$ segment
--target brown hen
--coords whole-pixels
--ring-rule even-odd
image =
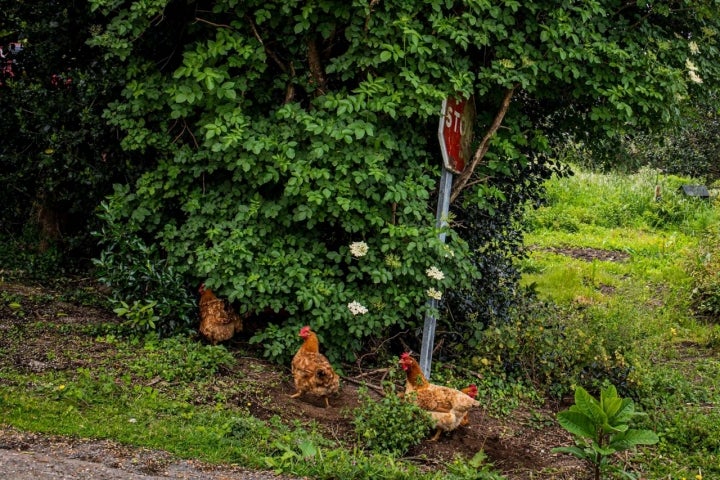
[[[451,431],[458,427],[469,410],[475,406],[479,406],[479,402],[459,390],[430,383],[423,374],[417,361],[407,353],[403,353],[400,358],[400,365],[406,373],[406,386],[404,398],[414,402],[421,408],[429,413],[435,424],[436,432],[430,441],[436,441],[443,431]]]
[[[293,358],[291,366],[296,392],[290,398],[297,398],[304,394],[309,394],[323,397],[327,408],[329,404],[328,396],[335,393],[339,390],[339,377],[334,371],[331,365],[325,356],[319,352],[319,342],[316,335],[309,326],[303,326],[298,335],[305,340]]]
[[[202,283],[199,288],[199,292],[201,296],[199,303],[200,317],[200,324],[199,331],[206,339],[214,345],[232,338],[235,333],[242,331],[243,326],[242,319],[227,302],[216,297],[217,296]]]
[[[462,392],[474,399],[476,398],[478,393],[478,387],[474,384],[472,384],[467,387],[461,389]],[[460,423],[461,427],[462,426],[469,424],[468,413],[466,413]]]

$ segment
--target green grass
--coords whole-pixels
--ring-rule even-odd
[[[109,439],[130,445],[162,449],[182,458],[192,458],[214,463],[235,463],[248,467],[313,478],[402,479],[433,479],[446,478],[442,471],[427,472],[408,462],[401,461],[389,455],[366,453],[325,438],[308,425],[286,425],[277,416],[262,422],[241,407],[222,402],[197,404],[182,397],[185,389],[200,389],[191,382],[179,379],[169,391],[139,384],[128,376],[116,377],[121,368],[114,369],[109,362],[109,372],[101,374],[85,369],[27,375],[6,369],[2,371],[3,387],[0,391],[0,416],[5,422],[23,430],[98,439]],[[114,360],[135,358],[146,367],[147,351],[143,348],[133,349],[121,344],[122,351]],[[498,476],[476,477],[477,469],[452,478],[502,478]],[[448,464],[450,471],[459,470],[459,465]],[[178,346],[165,346],[167,351],[177,350]],[[196,376],[192,382],[202,380]]]
[[[698,183],[692,179],[662,176],[657,172],[646,170],[631,176],[579,172],[570,179],[548,181],[549,202],[545,207],[528,213],[527,224],[531,227],[525,242],[531,250],[528,258],[519,262],[523,273],[522,283],[535,289],[540,297],[562,308],[579,312],[567,322],[609,352],[619,352],[631,366],[634,395],[648,414],[646,425],[656,430],[662,441],[654,448],[641,450],[630,460],[648,478],[693,478],[701,472],[704,478],[720,478],[720,392],[716,384],[720,370],[718,325],[697,320],[692,314],[690,298],[695,285],[692,265],[698,263],[703,235],[720,221],[720,208],[717,202],[685,197],[677,191],[680,185]],[[569,250],[615,251],[623,257],[621,261],[585,260],[560,253]],[[658,202],[653,196],[655,185],[660,185],[662,197]]]

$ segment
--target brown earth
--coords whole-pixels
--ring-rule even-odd
[[[518,480],[538,479],[577,480],[586,478],[587,469],[571,456],[550,453],[553,447],[572,444],[572,438],[554,422],[555,412],[568,406],[549,405],[542,408],[521,408],[506,416],[493,415],[481,407],[471,412],[469,425],[442,436],[436,443],[426,439],[407,454],[407,459],[429,469],[433,469],[457,456],[469,459],[482,450],[488,460],[509,479]],[[81,333],[82,327],[103,322],[117,322],[113,314],[96,308],[60,301],[58,293],[41,287],[0,282],[0,353],[0,369],[11,368],[29,372],[73,369],[93,366],[95,357],[103,358],[113,346],[107,343],[93,343],[93,338]],[[331,407],[326,409],[320,399],[291,399],[287,397],[294,391],[288,367],[272,364],[255,357],[244,339],[236,339],[226,345],[236,358],[235,366],[217,373],[210,388],[243,392],[230,400],[262,420],[278,415],[286,422],[315,422],[327,437],[335,439],[352,448],[355,442],[351,410],[359,405],[358,388],[363,381],[377,386],[384,371],[350,371],[344,378],[340,393],[331,400]],[[112,450],[118,447],[109,442],[89,439],[69,439],[17,432],[0,423],[0,449],[42,451],[41,446],[66,443],[81,444],[95,453],[87,456],[89,461],[115,468],[120,463]],[[149,455],[139,454],[143,449],[124,447],[126,457],[135,458],[133,464],[136,471],[173,478],[195,478],[176,475],[165,467],[174,463],[162,452]],[[19,349],[9,332],[13,329],[39,322],[55,322],[55,328],[47,329],[43,335],[29,336]],[[212,391],[198,392],[196,403],[211,402]],[[160,391],[171,386],[157,380],[149,382]],[[11,303],[21,303],[22,317]],[[164,467],[158,469],[157,458],[163,458]],[[226,475],[224,478],[254,478]],[[0,389],[4,382],[0,377]]]

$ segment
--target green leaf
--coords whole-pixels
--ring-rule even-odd
[[[637,445],[653,445],[659,442],[659,437],[653,431],[647,430],[642,430],[630,429],[623,433],[613,436],[609,445],[618,450],[625,450],[633,447]]]
[[[595,439],[597,435],[597,427],[591,418],[580,412],[568,410],[557,413],[557,420],[563,428],[572,434],[591,439]]]
[[[602,408],[609,420],[610,419],[615,416],[622,406],[622,399],[618,396],[617,391],[614,385],[609,385],[609,386],[601,390],[600,401]]]
[[[607,421],[607,417],[604,412],[598,401],[593,397],[582,387],[578,386],[575,392],[575,406],[585,415],[591,419],[593,423],[599,426],[605,424]]]
[[[552,453],[565,453],[570,454],[574,456],[579,459],[584,460],[591,456],[584,450],[578,447],[574,446],[566,446],[564,447],[556,447],[551,450]]]

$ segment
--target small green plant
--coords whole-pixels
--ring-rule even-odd
[[[411,447],[418,444],[427,436],[432,424],[430,416],[420,408],[398,397],[392,384],[387,384],[384,398],[378,401],[370,397],[366,388],[362,388],[358,391],[361,406],[354,411],[353,423],[359,440],[369,449],[376,452],[386,452],[396,456],[404,454]]]
[[[578,386],[575,391],[575,404],[567,410],[558,413],[557,418],[561,426],[575,436],[575,446],[553,448],[553,453],[568,453],[588,463],[592,469],[595,480],[600,480],[602,473],[611,468],[610,459],[614,453],[632,448],[638,445],[654,445],[659,439],[655,433],[649,430],[632,429],[629,424],[633,418],[643,414],[635,411],[633,400],[626,398],[620,398],[615,387],[611,385],[601,390],[599,400],[590,395],[584,388]],[[627,478],[635,478],[627,472],[623,472]]]
[[[489,462],[487,454],[483,450],[479,450],[470,460],[458,457],[448,465],[445,480],[502,480],[508,478],[493,470],[492,463]]]
[[[153,331],[159,318],[155,313],[156,301],[146,301],[143,303],[136,300],[130,305],[124,301],[119,301],[119,306],[113,309],[117,315],[126,319],[126,325],[131,330],[135,332],[144,332]]]

